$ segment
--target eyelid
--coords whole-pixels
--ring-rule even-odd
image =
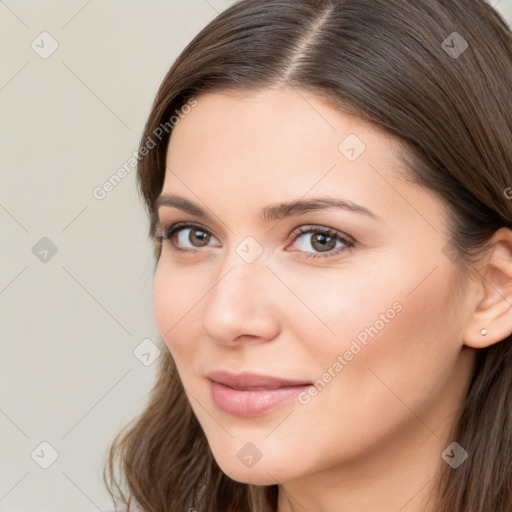
[[[325,226],[317,225],[306,225],[298,228],[293,231],[290,236],[293,237],[294,240],[303,234],[306,234],[318,232],[328,234],[328,235],[345,242],[348,244],[356,244],[354,238],[347,234],[336,229]]]

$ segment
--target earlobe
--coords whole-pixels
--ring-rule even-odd
[[[489,325],[491,327],[480,327],[476,325],[477,321],[475,315],[470,321],[466,329],[464,340],[464,344],[469,347],[481,349],[502,341],[512,334],[512,306],[504,299],[497,303],[482,312],[481,318],[486,317],[485,325]]]
[[[512,231],[507,228],[501,228],[494,233],[490,241],[490,247],[483,263],[475,271],[475,279],[478,283],[479,293],[475,295],[475,299],[464,337],[464,345],[474,348],[484,348],[499,342],[505,339],[512,334]]]

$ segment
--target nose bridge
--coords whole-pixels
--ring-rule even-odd
[[[249,310],[252,301],[266,300],[261,295],[261,289],[258,291],[257,283],[261,281],[266,270],[264,259],[261,254],[255,257],[254,251],[247,247],[247,242],[242,242],[229,250],[225,257],[219,269],[218,278],[216,283],[210,293],[208,302],[213,307],[226,307],[230,309],[234,307],[242,307]]]
[[[232,296],[235,300],[240,298],[240,295],[250,294],[256,298],[258,294],[257,289],[257,284],[268,270],[266,267],[266,260],[263,247],[253,236],[246,236],[235,245],[228,248],[219,271],[219,281],[212,292],[218,295],[226,296],[228,300]]]
[[[217,279],[206,298],[206,306],[203,319],[203,328],[211,338],[228,342],[244,334],[259,337],[265,337],[272,336],[274,325],[270,307],[271,301],[271,287],[267,289],[264,283],[269,281],[271,274],[267,268],[262,248],[258,249],[253,240],[244,239],[237,246],[230,248],[219,267]]]

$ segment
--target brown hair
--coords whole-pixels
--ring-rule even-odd
[[[498,227],[512,227],[512,204],[504,192],[512,183],[512,38],[508,27],[496,11],[483,0],[241,0],[220,14],[194,38],[174,63],[158,90],[141,142],[141,150],[148,139],[159,141],[138,163],[139,189],[148,209],[157,261],[161,247],[155,234],[157,220],[154,205],[164,183],[166,151],[172,129],[159,130],[186,102],[208,92],[229,89],[251,91],[286,86],[316,93],[344,112],[355,114],[397,137],[404,149],[402,153],[408,179],[436,192],[449,213],[450,234],[446,253],[465,276]],[[186,511],[213,512],[271,512],[277,508],[277,486],[257,486],[236,482],[227,477],[216,464],[204,434],[190,406],[169,350],[163,350],[159,360],[158,376],[146,409],[116,436],[107,455],[112,488],[103,476],[112,497],[116,500],[114,484],[129,511],[132,500],[146,512]],[[436,510],[443,512],[503,512],[512,510],[512,345],[508,339],[478,351],[474,373],[453,436],[469,455],[468,460],[454,471],[445,463],[439,483]],[[121,475],[128,485],[129,497],[124,495],[114,473],[116,456],[120,461]]]

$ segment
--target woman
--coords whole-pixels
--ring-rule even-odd
[[[167,74],[157,94],[141,142],[138,180],[148,211],[156,252],[154,303],[157,324],[166,346],[147,409],[115,439],[109,454],[110,492],[116,486],[124,503],[145,511],[272,512],[318,511],[503,512],[512,510],[512,345],[512,135],[512,37],[502,18],[483,0],[242,0],[220,14],[188,45]],[[130,496],[124,496],[113,474],[116,456]]]

